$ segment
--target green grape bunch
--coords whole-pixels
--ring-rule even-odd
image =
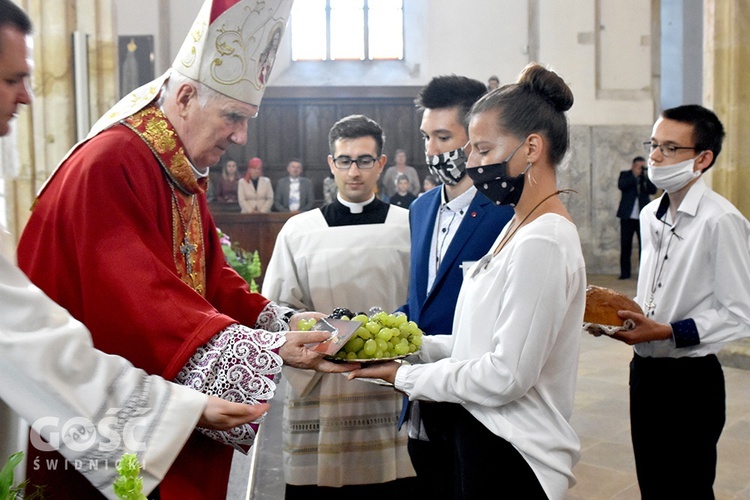
[[[409,321],[406,315],[400,312],[391,314],[374,307],[371,315],[361,312],[355,314],[348,310],[337,307],[329,317],[344,320],[360,321],[362,325],[354,333],[347,343],[336,353],[335,358],[342,360],[373,360],[399,358],[416,352],[422,344],[422,331],[414,321]],[[298,326],[301,330],[309,330],[316,324],[315,320],[301,320]]]

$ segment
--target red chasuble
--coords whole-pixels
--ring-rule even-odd
[[[252,328],[268,300],[249,291],[247,284],[225,261],[202,186],[194,180],[181,143],[168,121],[159,111],[150,106],[122,123],[104,131],[79,147],[58,170],[39,197],[18,246],[18,263],[32,281],[91,330],[95,346],[105,352],[121,355],[148,372],[172,381],[195,350],[229,325],[239,322]],[[233,449],[195,431],[159,486],[161,499],[225,499]],[[47,498],[100,498],[99,493],[57,453],[42,453],[32,447],[29,451],[27,474],[33,484],[47,484]],[[56,470],[47,470],[46,464],[56,464]]]

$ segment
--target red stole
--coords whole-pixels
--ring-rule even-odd
[[[151,105],[120,122],[135,132],[149,147],[167,176],[172,194],[172,234],[174,263],[181,280],[199,293],[205,296],[206,285],[205,260],[205,245],[203,239],[203,226],[195,194],[205,192],[206,179],[196,181],[181,140],[164,114],[157,106]]]

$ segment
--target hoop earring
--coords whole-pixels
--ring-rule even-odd
[[[533,184],[537,184],[537,182],[533,176],[533,172],[531,171],[531,167],[533,166],[532,162],[529,162],[527,167],[526,170],[528,171],[529,175],[530,182]]]

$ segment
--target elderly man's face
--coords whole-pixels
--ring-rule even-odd
[[[31,104],[31,93],[29,87],[29,78],[33,67],[31,37],[11,26],[6,26],[0,29],[0,136],[6,135],[9,131],[9,122],[17,113],[19,104]]]
[[[189,156],[195,167],[202,169],[217,164],[230,145],[234,144],[243,145],[247,139],[247,128],[249,119],[257,115],[258,107],[250,104],[244,103],[223,95],[210,99],[205,105],[201,106],[194,86],[186,83],[182,86],[189,86],[192,90],[185,90],[192,95],[186,97],[182,94],[183,88],[178,92],[178,100],[182,100],[183,106],[180,112],[183,119],[183,128],[180,135]]]

